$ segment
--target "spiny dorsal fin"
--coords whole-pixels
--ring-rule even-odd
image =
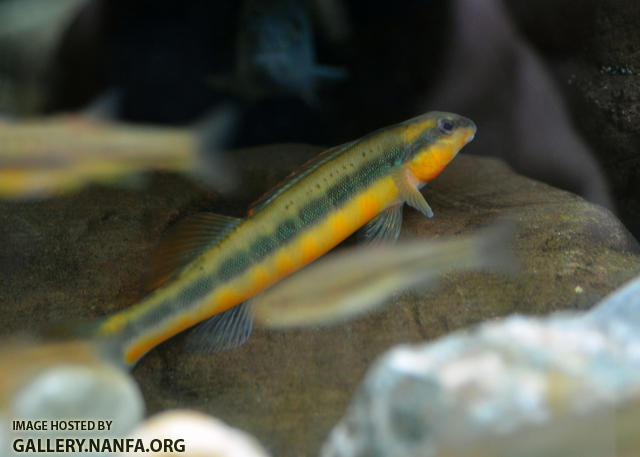
[[[250,311],[249,302],[243,302],[198,324],[188,335],[185,342],[185,348],[188,352],[197,353],[215,353],[221,351],[235,348],[243,344],[250,336],[253,324],[253,317]]]
[[[208,248],[216,244],[243,220],[242,219],[205,212],[189,216],[173,225],[162,238],[156,250],[150,260],[144,283],[147,291],[153,290],[161,286]]]
[[[260,210],[278,196],[290,188],[318,167],[339,155],[347,148],[354,144],[355,140],[326,150],[306,162],[298,169],[289,174],[286,178],[260,197],[260,198],[250,205],[248,212],[249,215]]]

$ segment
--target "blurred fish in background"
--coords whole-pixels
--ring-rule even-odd
[[[291,95],[299,97],[309,104],[318,103],[316,89],[321,84],[341,81],[347,77],[347,73],[344,69],[321,65],[316,62],[315,43],[313,25],[310,15],[310,6],[305,1],[287,0],[245,0],[241,8],[236,43],[235,73],[231,76],[213,77],[212,82],[216,87],[228,89],[250,99]],[[329,30],[338,40],[343,33],[344,26]]]
[[[233,121],[232,108],[222,108],[214,113],[198,127],[193,129],[144,126],[100,121],[84,116],[57,116],[35,120],[16,122],[0,122],[0,198],[17,198],[21,199],[53,196],[77,190],[91,183],[123,185],[140,184],[144,171],[168,171],[188,174],[203,179],[210,188],[225,191],[230,189],[233,184],[233,173],[225,163],[220,148],[222,139],[228,133]]]
[[[99,34],[109,33],[114,12],[102,1],[72,0],[51,1],[35,0],[0,0],[0,112],[8,121],[0,123],[0,198],[34,198],[58,195],[79,189],[91,183],[126,185],[139,184],[145,171],[157,170],[187,173],[205,180],[212,189],[229,190],[232,172],[222,164],[221,143],[231,130],[235,112],[228,104],[212,110],[193,128],[167,128],[104,122],[101,118],[119,117],[123,97],[121,90],[113,86],[103,95],[91,94],[82,86],[80,99],[86,99],[87,95],[96,95],[99,101],[83,107],[80,116],[33,117],[56,107],[56,101],[64,97],[57,86],[66,74],[60,68],[67,60],[77,62],[64,48],[78,51],[78,44],[83,39],[66,39],[70,31],[90,42],[102,40]],[[103,46],[95,45],[79,49],[84,53],[103,50]],[[102,81],[87,84],[93,88],[101,87]],[[96,74],[82,70],[88,80]],[[29,115],[27,121],[16,120]],[[83,62],[91,66],[93,59]]]
[[[87,0],[1,0],[0,5],[0,114],[32,114],[43,109],[48,85],[46,79],[51,76],[50,69],[56,48],[60,43],[63,34]]]
[[[483,269],[512,270],[517,263],[510,249],[510,241],[513,237],[514,226],[504,221],[469,236],[430,241],[416,240],[404,240],[395,245],[379,245],[351,248],[330,254],[268,289],[251,300],[250,307],[256,323],[269,328],[285,328],[340,323],[385,304],[394,293],[422,287],[433,287],[442,275],[455,271],[463,271]]]

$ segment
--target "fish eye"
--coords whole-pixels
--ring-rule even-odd
[[[440,131],[444,134],[448,135],[452,133],[454,128],[454,124],[452,120],[448,119],[441,119],[439,122],[438,127]]]

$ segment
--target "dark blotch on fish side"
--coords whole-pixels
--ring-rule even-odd
[[[272,236],[264,236],[255,241],[251,246],[249,250],[250,255],[255,262],[265,257],[273,251],[278,245],[276,239]]]
[[[236,253],[229,259],[223,262],[218,271],[217,277],[221,281],[226,281],[243,272],[247,269],[250,264],[250,259],[247,251],[240,251]]]
[[[296,222],[292,219],[287,219],[278,226],[276,230],[275,235],[276,239],[281,242],[285,241],[291,237],[294,233],[296,229]]]

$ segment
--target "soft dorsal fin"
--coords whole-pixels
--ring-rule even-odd
[[[291,173],[283,180],[274,187],[264,194],[249,207],[248,214],[250,215],[260,210],[275,198],[283,193],[317,168],[340,154],[347,148],[353,145],[357,141],[352,141],[326,150],[306,162],[297,170]]]
[[[253,316],[250,311],[250,307],[249,302],[243,302],[202,322],[192,329],[185,341],[185,348],[187,352],[209,354],[232,349],[244,344],[251,334],[253,323]]]
[[[189,216],[173,225],[162,238],[156,250],[152,256],[145,277],[144,285],[148,292],[161,286],[165,283],[208,248],[216,244],[243,220],[242,219],[206,212]]]

